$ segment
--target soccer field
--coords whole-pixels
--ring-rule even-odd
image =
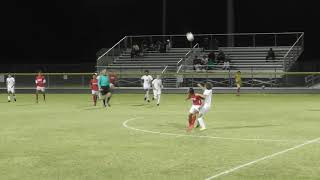
[[[93,108],[90,95],[48,94],[46,104],[40,99],[40,103],[36,105],[34,95],[18,95],[16,103],[6,103],[6,95],[2,94],[0,104],[0,179],[7,180],[54,180],[58,179],[67,180],[181,180],[225,179],[229,180],[248,179],[277,179],[281,180],[320,179],[320,95],[268,95],[260,94],[235,96],[218,94],[213,96],[213,107],[205,119],[208,130],[201,132],[196,128],[190,133],[186,133],[187,114],[191,105],[191,101],[185,101],[186,95],[163,95],[160,107],[155,106],[155,102],[147,103],[143,102],[143,95],[135,94],[116,94],[111,101],[112,108],[103,109],[99,101],[99,106]]]

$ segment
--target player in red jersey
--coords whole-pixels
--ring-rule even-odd
[[[97,76],[98,75],[94,74],[93,73],[92,78],[90,81],[90,85],[92,93],[94,105],[95,107],[96,105],[99,93],[98,81]]]
[[[111,100],[112,94],[115,87],[115,85],[117,78],[117,74],[116,76],[115,72],[111,72],[111,70],[108,75],[110,83],[110,88],[111,92],[110,90],[110,95],[107,99],[107,103],[108,102]],[[109,105],[110,107],[110,104],[108,103]]]
[[[192,106],[189,111],[189,121],[188,119],[189,125],[187,131],[191,131],[193,129],[196,119],[196,117],[199,112],[202,105],[202,97],[199,95],[195,93],[193,88],[190,88],[188,92],[189,94],[187,100],[191,99],[192,101]]]
[[[116,79],[117,81],[117,76],[115,72],[110,72],[108,76],[109,76],[110,84],[110,88],[114,88],[115,87]]]
[[[43,95],[44,101],[46,101],[45,90],[45,85],[46,81],[44,76],[43,76],[41,71],[39,71],[37,76],[36,77],[35,81],[36,85],[36,103],[38,103],[38,97],[39,91],[41,91]]]

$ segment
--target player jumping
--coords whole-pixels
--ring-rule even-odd
[[[150,102],[149,95],[149,91],[151,87],[151,83],[153,79],[151,75],[149,75],[149,71],[147,69],[145,72],[145,76],[144,74],[141,78],[143,86],[145,92],[144,101]]]
[[[190,88],[188,92],[188,98],[186,100],[192,99],[192,105],[189,111],[189,114],[188,119],[189,125],[187,129],[187,131],[191,131],[193,129],[196,119],[196,117],[199,112],[202,105],[202,99],[200,95],[195,93],[193,88]]]
[[[157,106],[159,106],[160,105],[161,91],[163,87],[162,82],[161,78],[160,80],[160,75],[157,75],[157,78],[152,81],[153,93],[154,97],[152,98],[157,100]]]
[[[16,101],[15,90],[15,78],[10,75],[12,74],[8,74],[8,76],[6,80],[7,87],[8,97],[8,102],[11,102],[11,94],[14,100],[15,101]]]
[[[206,127],[204,121],[204,116],[211,108],[212,91],[212,87],[213,85],[209,82],[208,81],[205,85],[205,88],[203,85],[199,84],[197,85],[204,90],[203,95],[198,95],[204,99],[204,102],[201,108],[200,109],[199,113],[198,120],[197,120],[201,128],[200,130],[202,131],[206,129]]]
[[[99,89],[98,84],[97,76],[98,75],[94,74],[93,73],[92,78],[90,81],[90,85],[92,93],[93,101],[94,102],[94,106],[96,106],[97,101],[99,93]]]
[[[36,103],[38,103],[38,94],[40,90],[42,92],[44,101],[46,101],[45,89],[45,85],[46,81],[44,76],[43,76],[41,71],[39,71],[37,76],[36,77],[35,84],[36,82]]]
[[[240,89],[242,84],[241,73],[242,72],[238,71],[235,76],[235,78],[237,89],[237,96],[241,95],[240,94]]]

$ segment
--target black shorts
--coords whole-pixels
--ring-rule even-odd
[[[102,91],[101,89],[101,95],[105,95],[110,92],[110,87],[108,86],[103,86],[101,87]]]

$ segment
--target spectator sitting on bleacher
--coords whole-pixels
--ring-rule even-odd
[[[225,53],[221,50],[219,50],[219,52],[217,56],[217,63],[220,64],[225,62],[226,56],[225,58]]]
[[[136,43],[132,46],[131,53],[131,58],[134,58],[139,55],[140,48],[139,47]]]
[[[226,56],[222,69],[225,70],[230,70],[230,57],[228,56]]]
[[[202,71],[206,71],[207,69],[208,61],[208,57],[205,55],[204,54],[201,60],[201,66],[202,64],[201,69]]]
[[[194,69],[195,70],[198,72],[202,71],[201,70],[201,59],[197,58],[199,57],[197,56],[196,55],[193,61]]]
[[[214,50],[212,53],[211,51],[208,55],[208,64],[207,62],[208,68],[207,69],[209,70],[213,70],[214,69],[214,65],[216,65],[216,60]]]
[[[148,51],[156,51],[156,47],[155,43],[151,42],[151,44],[149,46]]]
[[[266,57],[266,62],[270,61],[274,61],[275,59],[275,54],[272,48],[270,48]]]

